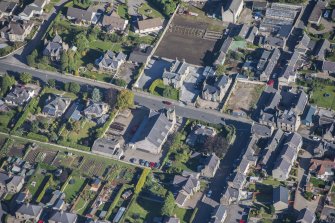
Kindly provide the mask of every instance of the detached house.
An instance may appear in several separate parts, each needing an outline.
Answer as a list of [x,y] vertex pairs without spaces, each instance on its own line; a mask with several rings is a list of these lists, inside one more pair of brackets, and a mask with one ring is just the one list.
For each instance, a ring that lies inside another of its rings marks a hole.
[[101,102],[96,102],[90,101],[86,109],[85,108],[83,112],[87,118],[92,118],[100,117],[107,113],[109,109],[109,105],[105,103]]
[[113,14],[109,16],[105,15],[103,17],[102,22],[101,24],[105,31],[109,32],[118,31],[123,32],[126,28],[128,24],[128,20],[123,19],[119,17],[116,13],[111,13]]
[[18,15],[22,20],[29,20],[34,16],[38,15],[42,15],[43,14],[43,10],[46,5],[51,1],[49,0],[34,0],[34,2],[26,6],[22,12]]
[[309,167],[310,172],[318,178],[324,180],[328,181],[333,179],[335,168],[335,162],[331,160],[323,160],[311,159],[310,164],[310,169]]
[[186,60],[180,61],[177,58],[174,63],[172,65],[169,70],[165,70],[163,74],[163,81],[164,85],[169,85],[174,87],[175,88],[180,88],[183,84],[183,82],[188,74],[189,74],[189,65],[184,61]]
[[67,18],[73,22],[74,24],[81,25],[92,25],[90,24],[96,25],[99,20],[100,14],[92,11],[90,10],[85,10],[77,8],[69,7],[67,11]]
[[23,42],[25,39],[30,33],[34,25],[34,23],[29,21],[12,21],[8,23],[0,30],[1,34],[1,38],[2,38],[8,41],[15,42]]
[[43,51],[43,55],[48,57],[53,61],[58,61],[62,58],[61,57],[62,52],[67,51],[69,47],[66,43],[64,43],[61,37],[56,33],[55,37],[51,40],[53,41],[48,41]]
[[4,99],[4,100],[7,104],[16,105],[22,106],[23,105],[27,102],[34,96],[35,92],[35,90],[29,87],[21,86],[15,86],[6,96]]
[[105,54],[95,61],[96,64],[99,68],[101,70],[114,71],[118,71],[118,70],[122,64],[126,61],[126,57],[127,57],[124,53],[120,52],[119,53],[115,53],[112,51],[108,50]]
[[44,107],[42,111],[42,114],[54,117],[59,117],[63,115],[69,106],[71,102],[71,99],[60,96],[54,95],[53,96],[49,96],[48,101],[47,99],[46,104]]
[[135,33],[144,34],[152,33],[153,32],[157,32],[163,28],[163,22],[161,18],[151,18],[153,19],[149,19],[137,21],[137,29],[135,29]]
[[9,1],[1,1],[0,4],[0,19],[5,16],[7,16],[7,17],[12,15],[17,5],[17,3],[13,2],[12,2],[8,0]]
[[221,76],[213,79],[215,79],[214,81],[209,79],[211,79],[212,78],[207,78],[207,80],[205,84],[204,85],[202,92],[202,98],[205,100],[217,102],[221,102],[224,97],[226,94],[231,82],[231,79],[228,77],[224,75]]
[[43,210],[43,207],[39,205],[35,205],[27,203],[28,204],[22,204],[15,213],[15,216],[17,220],[21,221],[25,221],[36,222],[39,220]]
[[186,175],[184,176],[177,175],[174,177],[173,184],[176,188],[180,188],[178,193],[175,199],[177,206],[182,207],[186,204],[187,200],[189,200],[196,192],[200,190],[200,182],[198,178],[192,174],[191,174],[187,176]]
[[174,111],[167,111],[167,115],[161,112],[150,111],[149,116],[143,120],[133,137],[129,145],[131,148],[155,154],[159,154],[161,152],[161,148],[165,141],[166,141],[167,137],[172,130],[174,126],[175,122],[175,117],[170,117],[174,115]]
[[229,0],[222,3],[224,4],[221,9],[221,13],[222,21],[228,23],[237,23],[237,20],[239,16],[243,9],[244,0]]

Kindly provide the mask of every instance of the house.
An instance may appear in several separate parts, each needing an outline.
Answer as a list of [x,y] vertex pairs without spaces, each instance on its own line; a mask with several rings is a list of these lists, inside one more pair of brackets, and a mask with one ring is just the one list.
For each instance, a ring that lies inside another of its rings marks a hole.
[[20,176],[14,176],[10,178],[7,182],[6,186],[7,192],[12,193],[16,193],[20,192],[20,191],[22,188],[25,181],[24,182],[24,177]]
[[52,212],[51,216],[48,221],[50,223],[76,223],[78,218],[76,214],[67,212],[59,211],[57,211],[53,213]]
[[201,175],[204,177],[209,178],[215,177],[214,176],[219,167],[220,163],[220,158],[218,157],[213,153],[213,154],[207,157],[205,161],[204,167],[201,171]]
[[212,216],[211,215],[211,219],[210,223],[224,223],[225,220],[227,216],[227,207],[225,205],[219,204],[214,210]]
[[45,105],[42,110],[42,114],[49,116],[55,117],[59,117],[63,115],[69,106],[71,102],[71,99],[69,98],[64,97],[56,95],[50,95],[46,101]]
[[23,42],[26,38],[31,32],[34,25],[34,23],[30,21],[25,21],[20,20],[16,21],[11,21],[3,26],[0,31],[1,35],[1,38],[11,42]]
[[251,130],[252,134],[256,136],[256,137],[263,138],[271,137],[272,133],[273,133],[274,129],[273,127],[269,127],[264,125],[262,125],[258,123],[253,123],[252,126]]
[[270,78],[273,71],[276,65],[281,54],[279,49],[277,48],[276,48],[272,51],[271,55],[267,61],[267,62],[265,66],[263,71],[261,72],[260,77],[260,81],[262,81],[267,82]]
[[166,223],[180,223],[180,220],[178,218],[174,217],[169,217],[163,222]]
[[309,208],[305,208],[301,210],[300,210],[297,221],[297,223],[314,223],[316,219],[315,214],[308,209]]
[[179,188],[179,191],[175,199],[177,206],[182,207],[186,204],[187,200],[189,200],[196,192],[200,190],[200,183],[199,179],[192,175],[187,176],[183,176],[177,175],[174,177],[173,184],[176,188]]
[[308,22],[315,25],[319,25],[322,17],[323,12],[326,8],[327,6],[327,2],[325,1],[317,1],[317,2],[314,7],[309,17]]
[[128,20],[123,19],[119,17],[116,13],[112,13],[112,15],[108,16],[109,15],[104,15],[101,23],[105,31],[110,32],[118,31],[123,32],[126,28],[128,24]]
[[229,0],[227,1],[225,1],[224,4],[221,9],[221,13],[222,21],[228,23],[237,23],[237,20],[239,16],[243,9],[244,0]]
[[21,106],[28,102],[34,95],[35,94],[35,90],[33,88],[17,85],[19,86],[16,86],[8,93],[4,99],[4,101],[8,104],[19,106]]
[[18,193],[15,199],[16,203],[19,204],[23,204],[25,202],[29,195],[29,194],[28,190],[27,192],[22,192]]
[[278,48],[284,48],[286,44],[286,39],[278,36],[266,36],[265,39],[264,43],[264,47],[269,50],[272,50]]
[[60,200],[66,199],[65,198],[65,194],[62,192],[58,190],[56,190],[52,192],[52,195],[50,199],[46,205],[49,206],[56,206],[57,202]]
[[164,85],[168,85],[172,86],[177,89],[181,87],[183,84],[183,82],[186,77],[189,73],[189,65],[184,61],[186,60],[179,61],[177,58],[173,63],[169,70],[164,70],[164,72],[162,76]]
[[229,181],[228,184],[229,186],[238,190],[241,191],[243,187],[246,182],[246,176],[239,172],[237,172],[232,181]]
[[240,28],[239,32],[237,36],[243,39],[246,39],[246,37],[249,32],[250,27],[246,24],[244,24],[240,26]]
[[73,102],[67,111],[66,111],[65,115],[64,115],[66,119],[75,121],[79,121],[82,117],[82,116],[81,112],[83,111],[83,107],[85,107],[79,102],[74,102],[74,104]]
[[137,21],[137,26],[135,30],[135,33],[143,34],[154,33],[152,32],[157,32],[163,28],[163,22],[161,18],[153,18],[149,19],[141,20]]
[[92,152],[106,156],[113,157],[118,159],[123,155],[123,151],[121,148],[121,144],[120,142],[121,138],[102,138],[94,141],[94,143],[92,147]]
[[85,116],[91,119],[94,118],[100,117],[107,113],[109,109],[109,105],[107,103],[101,102],[93,102],[91,99],[88,103],[88,105],[84,110],[83,112]]
[[35,205],[28,203],[24,204],[22,204],[15,213],[15,218],[20,221],[27,221],[36,222],[39,220],[43,210],[43,207],[39,205]]
[[307,33],[304,32],[302,39],[299,42],[297,46],[296,44],[295,50],[300,53],[303,54],[305,54],[309,49],[310,51],[309,45],[311,40]]
[[300,58],[300,54],[298,51],[294,51],[286,67],[280,77],[278,78],[280,83],[283,85],[287,85],[296,81],[297,76],[296,71],[297,67],[297,63]]
[[193,127],[192,126],[192,131],[188,136],[186,139],[186,144],[191,145],[189,146],[194,146],[198,144],[202,144],[206,142],[207,137],[212,137],[216,135],[216,131],[214,128],[199,124],[198,124]]
[[220,200],[221,205],[222,204],[229,205],[235,202],[240,200],[240,191],[238,189],[230,187],[228,187],[223,195]]
[[0,4],[0,19],[5,16],[7,17],[12,15],[17,6],[17,3],[16,2],[6,1],[1,1]]
[[317,178],[328,181],[333,179],[335,168],[335,162],[331,160],[325,160],[311,159],[310,164],[309,170],[311,174],[315,175]]
[[65,43],[60,36],[56,33],[55,37],[52,40],[47,42],[45,47],[43,51],[43,55],[48,57],[53,61],[60,61],[62,53],[67,51],[69,48],[68,44]]
[[301,147],[302,143],[302,137],[297,133],[293,133],[286,135],[286,140],[284,144],[279,148],[280,152],[272,170],[272,177],[278,180],[283,181],[287,180],[292,167],[296,159],[297,159],[298,151]]
[[313,51],[313,55],[318,59],[322,61],[325,60],[326,55],[327,53],[330,49],[330,42],[326,39],[322,39],[317,42],[315,47]]
[[116,217],[114,217],[112,222],[118,223],[121,219],[126,210],[126,208],[124,207],[120,207],[115,216]]
[[122,64],[126,61],[127,55],[121,52],[117,53],[112,52],[114,51],[108,50],[105,54],[96,60],[95,63],[98,67],[100,70],[111,71],[118,71]]
[[273,189],[273,205],[276,211],[282,211],[288,208],[288,204],[289,192],[287,188],[282,186],[280,186]]
[[218,56],[214,63],[214,66],[223,65],[225,61],[226,57],[226,56],[228,53],[233,41],[233,38],[229,37],[227,37],[224,41],[219,51],[219,52]]
[[246,41],[250,43],[253,43],[254,42],[256,35],[257,37],[258,32],[258,28],[256,26],[252,26],[249,30],[248,35],[247,33]]
[[204,85],[202,91],[202,98],[205,100],[217,102],[221,102],[224,97],[226,94],[230,86],[231,82],[231,78],[227,77],[229,76],[222,75],[221,76],[216,78],[214,77],[208,77],[205,84]]
[[88,9],[89,10],[80,9],[78,8],[68,7],[66,17],[70,20],[75,24],[80,25],[92,25],[90,24],[96,25],[99,20],[101,14],[94,12]]
[[143,120],[136,132],[131,140],[130,145],[129,143],[130,148],[137,149],[142,151],[151,153],[156,154],[160,154],[162,146],[166,140],[168,135],[172,130],[176,121],[168,118],[167,115],[161,112],[156,112],[151,110],[149,116]]
[[10,178],[11,177],[7,175],[9,174],[2,172],[0,172],[0,191],[2,192],[6,192],[7,190],[7,186],[6,186],[8,181]]
[[91,188],[90,186],[90,191],[92,191],[97,192],[99,189],[101,185],[101,181],[97,178],[94,178],[91,182],[90,184]]
[[334,74],[335,72],[335,62],[329,61],[327,61],[323,60],[322,63],[322,71],[329,74]]
[[23,20],[29,20],[34,16],[39,16],[43,14],[43,10],[46,5],[51,1],[49,0],[34,0],[31,4],[27,5],[24,9],[18,16]]
[[302,116],[301,123],[306,126],[310,126],[310,127],[314,125],[314,117],[316,113],[316,107],[312,106],[313,105],[308,105],[305,110]]

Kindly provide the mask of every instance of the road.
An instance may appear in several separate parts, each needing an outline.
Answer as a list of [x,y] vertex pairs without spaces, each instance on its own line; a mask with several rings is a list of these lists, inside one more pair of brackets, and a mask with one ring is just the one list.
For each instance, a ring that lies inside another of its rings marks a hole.
[[[161,102],[164,101],[169,101],[173,104],[171,106],[176,109],[176,114],[183,117],[202,120],[207,122],[216,123],[221,123],[223,119],[228,124],[235,124],[237,129],[241,128],[245,128],[245,123],[250,125],[252,121],[245,118],[240,117],[236,117],[228,114],[224,114],[214,110],[197,108],[193,106],[189,105],[185,105],[179,102],[161,97],[152,95],[148,93],[142,92],[134,91],[135,97],[135,103],[146,106],[148,108],[157,110],[161,109],[166,108],[166,105]],[[46,82],[50,79],[54,79],[61,82],[76,82],[84,86],[91,86],[106,89],[114,88],[119,90],[123,88],[108,83],[97,81],[90,79],[71,75],[67,75],[55,72],[45,71],[35,69],[28,66],[22,63],[12,63],[7,60],[0,60],[0,71],[15,75],[25,72],[32,74],[32,76]]]

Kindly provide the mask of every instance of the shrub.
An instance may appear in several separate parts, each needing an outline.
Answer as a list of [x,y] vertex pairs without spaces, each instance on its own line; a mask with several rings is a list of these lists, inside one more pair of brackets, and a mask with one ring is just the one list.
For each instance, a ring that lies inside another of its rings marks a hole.
[[31,132],[27,134],[27,137],[33,140],[35,140],[43,142],[48,142],[49,140],[47,136],[46,138],[46,136]]
[[124,184],[123,184],[121,188],[120,188],[113,201],[109,207],[106,215],[105,216],[105,220],[107,220],[110,216],[112,213],[114,209],[118,203],[122,194],[127,187],[126,186],[128,185]]
[[134,192],[135,194],[139,194],[141,191],[145,183],[147,177],[150,172],[150,169],[146,169],[148,168],[144,169],[143,169],[142,173],[136,185]]

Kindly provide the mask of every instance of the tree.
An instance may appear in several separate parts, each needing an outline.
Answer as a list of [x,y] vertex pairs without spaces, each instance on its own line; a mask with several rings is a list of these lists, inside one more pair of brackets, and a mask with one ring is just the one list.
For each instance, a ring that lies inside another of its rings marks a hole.
[[165,199],[164,204],[161,210],[161,215],[166,216],[172,216],[174,211],[175,205],[175,200],[173,194],[170,192],[168,192],[168,194]]
[[94,88],[92,94],[92,98],[93,102],[100,102],[102,99],[101,93],[99,89],[98,88]]
[[224,65],[218,65],[216,69],[216,74],[219,75],[224,75],[225,74],[225,70],[226,70]]
[[12,77],[7,74],[6,74],[2,77],[1,81],[0,96],[4,96],[11,87],[15,84],[15,80],[14,77]]
[[27,57],[27,63],[28,65],[33,67],[34,66],[36,65],[36,59],[38,55],[38,53],[36,49]]
[[54,79],[50,79],[48,80],[48,84],[51,88],[55,88],[56,84],[56,81]]
[[215,153],[218,157],[222,158],[227,151],[229,146],[229,142],[228,141],[225,137],[220,134],[219,134],[212,137],[207,137],[207,138],[202,148],[204,153]]
[[80,85],[78,83],[72,82],[69,84],[69,91],[75,94],[78,94],[80,91]]
[[32,75],[28,73],[24,72],[20,74],[20,79],[19,77],[20,81],[24,84],[26,84],[30,83],[32,79]]
[[167,98],[171,98],[173,94],[173,89],[170,87],[166,87],[163,91],[162,96]]
[[89,42],[86,37],[84,33],[80,33],[80,34],[76,36],[75,40],[75,44],[78,49],[79,52],[83,52],[86,51],[89,46]]
[[134,106],[134,96],[133,92],[132,92],[128,90],[124,89],[119,92],[117,96],[117,100],[116,104],[119,109],[129,108]]

